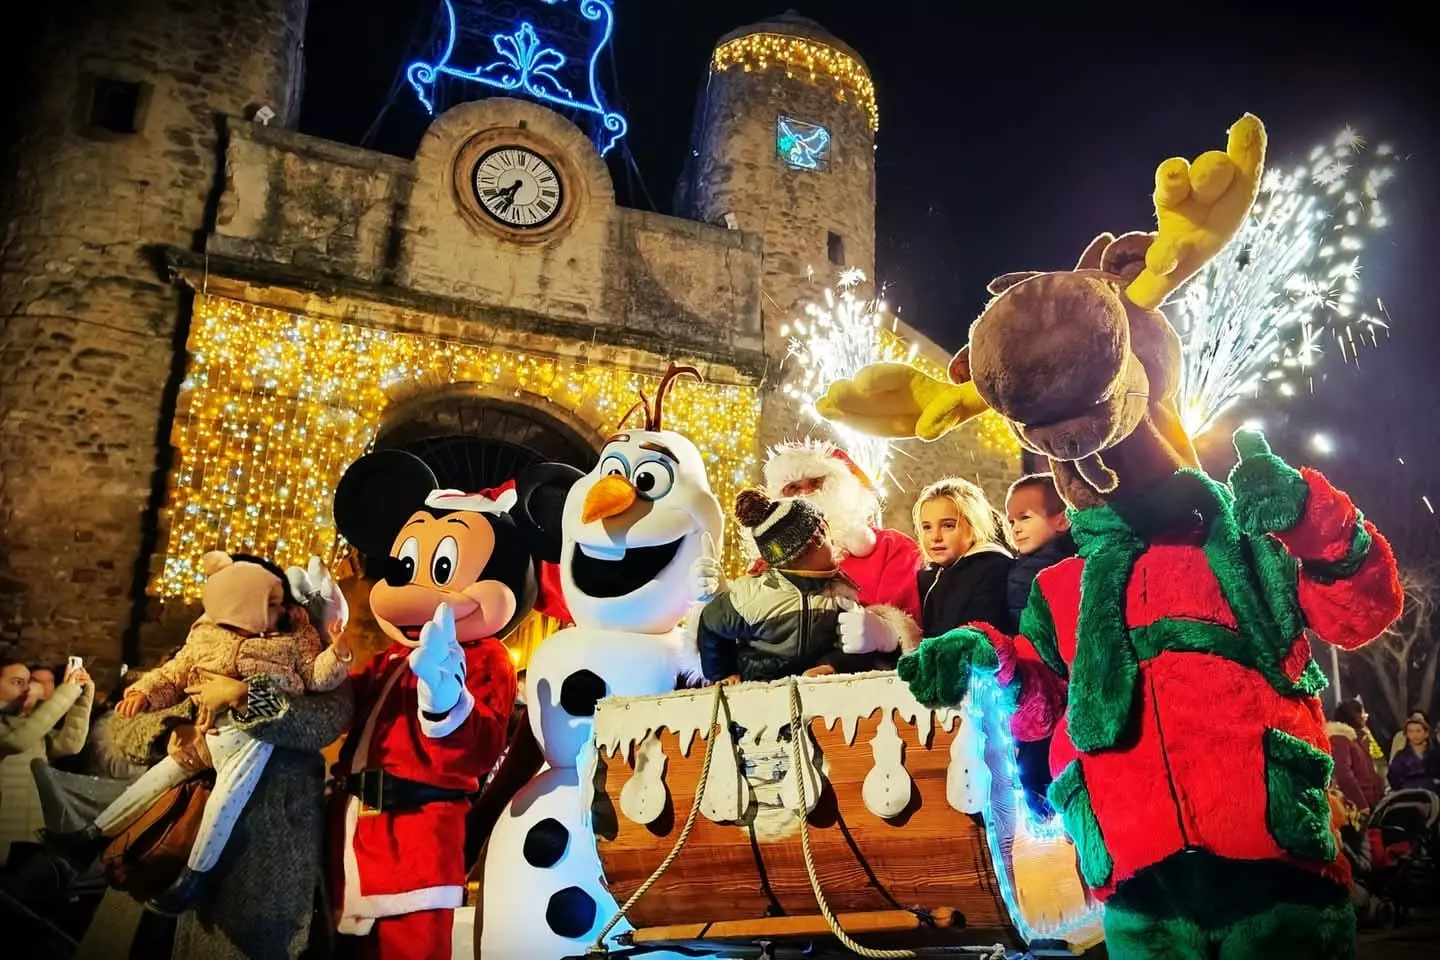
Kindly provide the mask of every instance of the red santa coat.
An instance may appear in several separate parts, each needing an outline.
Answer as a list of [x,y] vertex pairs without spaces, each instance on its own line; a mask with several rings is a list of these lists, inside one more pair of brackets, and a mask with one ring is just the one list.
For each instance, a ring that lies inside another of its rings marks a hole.
[[864,557],[846,555],[839,568],[857,585],[859,603],[865,606],[883,605],[895,608],[910,616],[917,625],[921,622],[921,614],[917,575],[923,564],[921,550],[915,541],[900,531],[889,529],[875,529],[876,547]]
[[[437,787],[475,793],[504,748],[508,721],[517,693],[517,679],[507,651],[497,639],[463,645],[466,658],[465,688],[458,703],[438,721],[421,715],[416,678],[406,661],[411,649],[397,644],[375,657],[355,679],[356,719],[363,718],[361,727],[352,733],[341,762],[345,775],[379,767],[387,774]],[[468,800],[432,803],[416,809],[362,814],[358,798],[345,795],[335,823],[339,861],[335,870],[340,933],[367,934],[375,919],[425,910],[454,908],[462,905],[465,880],[464,845]]]

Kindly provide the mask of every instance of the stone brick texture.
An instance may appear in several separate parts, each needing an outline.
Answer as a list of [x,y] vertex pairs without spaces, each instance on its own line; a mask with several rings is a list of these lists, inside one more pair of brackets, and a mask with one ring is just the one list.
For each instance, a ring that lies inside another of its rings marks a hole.
[[[690,153],[676,196],[677,213],[707,223],[723,223],[730,213],[741,230],[759,232],[764,242],[762,319],[768,367],[761,439],[766,447],[810,428],[782,390],[786,375],[787,340],[781,327],[802,314],[805,303],[820,298],[843,267],[857,267],[873,278],[875,231],[875,143],[866,111],[851,97],[839,100],[840,87],[824,73],[813,82],[796,69],[790,77],[783,65],[771,65],[767,70],[711,69],[699,95]],[[780,116],[826,127],[832,137],[828,170],[793,169],[777,155],[776,126]],[[739,33],[768,32],[805,36],[860,57],[834,37],[802,21],[788,20],[752,25]],[[834,232],[843,240],[843,264],[830,262],[829,236]]]
[[[305,0],[211,0],[198,4],[159,0],[89,0],[59,5],[15,53],[29,56],[23,71],[34,94],[21,104],[14,134],[5,140],[0,186],[0,370],[0,643],[49,660],[76,653],[99,661],[102,676],[122,657],[122,635],[134,629],[132,612],[141,598],[152,500],[168,460],[160,414],[175,383],[176,342],[183,342],[184,295],[157,268],[154,249],[165,244],[194,249],[207,228],[220,174],[222,115],[243,116],[266,103],[285,124],[298,105]],[[95,77],[140,83],[137,132],[119,135],[89,125],[90,94]]]

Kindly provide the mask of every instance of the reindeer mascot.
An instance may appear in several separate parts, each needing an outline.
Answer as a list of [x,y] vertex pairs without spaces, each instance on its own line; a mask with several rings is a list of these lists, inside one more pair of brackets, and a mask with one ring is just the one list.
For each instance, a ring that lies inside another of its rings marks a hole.
[[883,435],[935,438],[987,407],[1005,416],[1024,446],[1050,458],[1058,490],[1068,503],[1079,554],[1040,573],[1015,637],[977,623],[928,639],[899,665],[900,674],[923,703],[956,704],[965,696],[972,671],[988,672],[1015,700],[1012,728],[1021,741],[1052,735],[1050,798],[1075,840],[1084,878],[1106,905],[1105,930],[1110,957],[1349,958],[1355,955],[1355,920],[1347,895],[1349,872],[1332,829],[1326,791],[1332,768],[1318,693],[1325,684],[1304,631],[1349,650],[1371,641],[1400,613],[1402,601],[1392,549],[1347,497],[1316,471],[1289,467],[1252,431],[1236,433],[1239,462],[1224,486],[1204,474],[1176,413],[1180,344],[1158,306],[1233,237],[1256,196],[1266,141],[1261,121],[1249,114],[1232,127],[1227,151],[1165,161],[1157,171],[1158,234],[1100,235],[1072,271],[1009,274],[991,282],[993,295],[954,362],[947,385],[901,365],[877,365],[833,386],[819,407],[826,417]]

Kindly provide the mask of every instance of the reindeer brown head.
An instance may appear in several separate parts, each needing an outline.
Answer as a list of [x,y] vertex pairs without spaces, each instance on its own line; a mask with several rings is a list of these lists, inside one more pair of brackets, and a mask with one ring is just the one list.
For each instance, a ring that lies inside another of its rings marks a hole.
[[951,379],[969,378],[985,402],[1008,420],[1024,447],[1050,458],[1061,494],[1076,507],[1093,505],[1117,490],[1122,475],[1129,486],[1172,474],[1181,465],[1196,465],[1194,450],[1180,426],[1174,402],[1180,371],[1180,341],[1162,313],[1133,303],[1125,289],[1143,269],[1153,235],[1135,232],[1117,238],[1107,233],[1091,241],[1074,270],[1007,274],[991,282],[988,289],[996,295],[973,326],[969,345],[951,366]]
[[1174,156],[1157,167],[1154,196],[1158,232],[1098,236],[1086,249],[1074,271],[1009,273],[988,285],[995,297],[972,327],[970,343],[951,360],[948,384],[901,363],[876,363],[831,384],[815,406],[821,417],[876,436],[936,439],[990,408],[1006,418],[1025,447],[1050,458],[1060,493],[1076,508],[1098,505],[1117,492],[1142,490],[1184,466],[1198,466],[1194,449],[1180,422],[1175,401],[1181,371],[1179,340],[1158,307],[1228,243],[1244,221],[1258,192],[1266,145],[1265,126],[1249,113],[1230,127],[1226,151],[1206,151],[1193,162]]

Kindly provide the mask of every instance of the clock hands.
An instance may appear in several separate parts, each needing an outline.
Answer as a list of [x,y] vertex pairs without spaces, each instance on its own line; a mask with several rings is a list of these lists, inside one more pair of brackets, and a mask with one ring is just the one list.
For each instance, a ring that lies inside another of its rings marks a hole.
[[489,190],[488,196],[499,201],[500,212],[505,212],[514,202],[516,194],[522,185],[522,181],[518,178],[507,187]]

